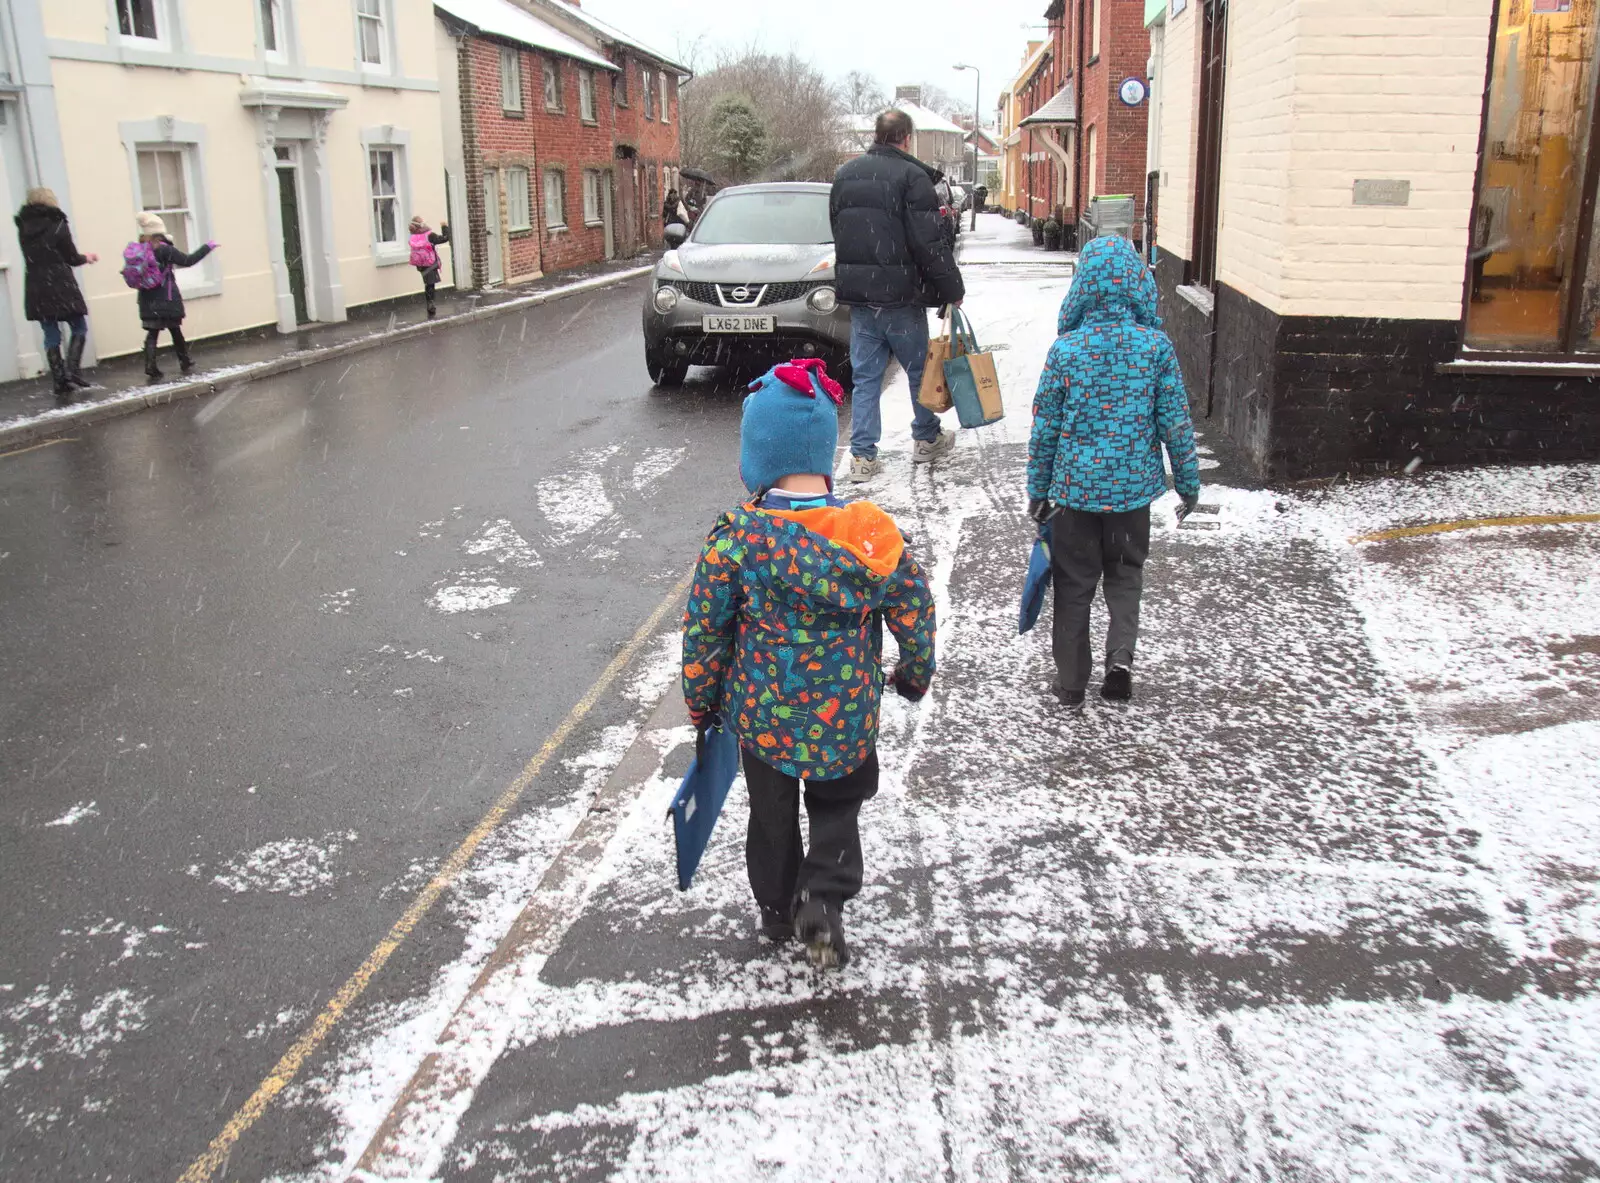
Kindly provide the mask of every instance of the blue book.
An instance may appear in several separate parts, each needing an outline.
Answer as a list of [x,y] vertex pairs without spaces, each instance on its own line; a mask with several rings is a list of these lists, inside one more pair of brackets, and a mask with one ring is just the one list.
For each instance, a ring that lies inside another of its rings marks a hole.
[[703,751],[691,765],[671,805],[676,851],[679,890],[687,890],[709,843],[713,830],[738,771],[740,759],[738,739],[730,725],[710,728],[706,733]]
[[1039,533],[1031,552],[1024,584],[1019,616],[1019,634],[1025,634],[1033,628],[1040,616],[1051,581],[1051,558],[1048,540],[1050,528],[1048,522],[1039,526]]

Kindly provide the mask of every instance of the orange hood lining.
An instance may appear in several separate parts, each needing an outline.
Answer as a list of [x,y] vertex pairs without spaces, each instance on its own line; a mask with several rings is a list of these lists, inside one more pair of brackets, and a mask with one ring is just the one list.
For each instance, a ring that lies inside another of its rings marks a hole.
[[904,541],[892,517],[873,503],[859,500],[840,507],[825,507],[794,511],[760,510],[775,517],[791,520],[848,551],[876,575],[886,578],[898,568],[904,549]]

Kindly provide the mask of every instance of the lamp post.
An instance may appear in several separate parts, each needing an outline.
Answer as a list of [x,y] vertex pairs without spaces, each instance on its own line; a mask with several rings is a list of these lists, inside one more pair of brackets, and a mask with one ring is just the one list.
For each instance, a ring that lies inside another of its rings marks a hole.
[[957,71],[971,70],[975,75],[974,127],[973,132],[973,172],[971,200],[972,204],[971,229],[975,231],[976,227],[977,199],[976,201],[975,190],[979,183],[978,146],[978,137],[981,126],[980,110],[981,82],[981,73],[976,66],[958,64],[953,67]]

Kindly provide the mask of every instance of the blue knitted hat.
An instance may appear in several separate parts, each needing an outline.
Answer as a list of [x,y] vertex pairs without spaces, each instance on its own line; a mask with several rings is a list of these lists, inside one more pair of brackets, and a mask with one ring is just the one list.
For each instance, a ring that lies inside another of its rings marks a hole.
[[828,375],[821,359],[807,358],[777,366],[751,385],[742,410],[740,472],[747,489],[754,494],[772,487],[783,477],[794,474],[827,475],[831,484],[838,435],[837,406],[843,402],[843,389]]

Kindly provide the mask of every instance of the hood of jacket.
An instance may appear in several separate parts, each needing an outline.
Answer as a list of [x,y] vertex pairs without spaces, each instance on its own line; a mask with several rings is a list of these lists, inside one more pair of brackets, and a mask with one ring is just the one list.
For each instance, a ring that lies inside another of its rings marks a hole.
[[1080,253],[1073,283],[1061,307],[1058,323],[1058,337],[1076,330],[1088,321],[1135,323],[1150,328],[1160,328],[1162,323],[1157,311],[1157,286],[1149,268],[1129,240],[1118,235],[1108,235],[1091,240]]
[[19,239],[25,244],[31,240],[42,238],[55,233],[62,224],[66,222],[66,215],[57,207],[34,203],[23,205],[13,219],[18,229]]
[[[898,568],[906,544],[892,518],[872,502],[856,502],[841,506],[792,511],[759,510],[747,505],[743,512],[764,521],[774,544],[761,575],[767,582],[785,587],[792,595],[813,605],[813,610],[858,610],[878,601],[886,581]],[[753,556],[760,567],[761,555]]]

